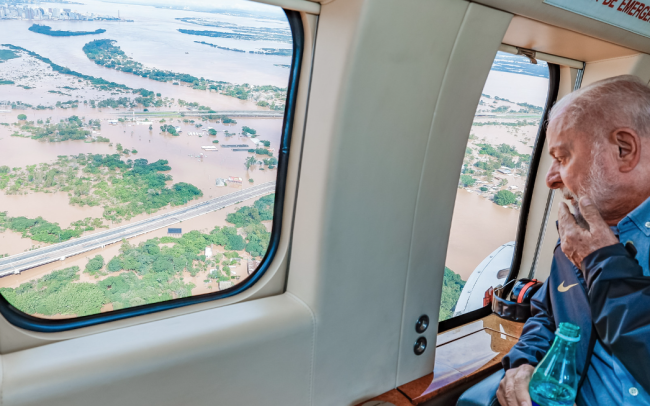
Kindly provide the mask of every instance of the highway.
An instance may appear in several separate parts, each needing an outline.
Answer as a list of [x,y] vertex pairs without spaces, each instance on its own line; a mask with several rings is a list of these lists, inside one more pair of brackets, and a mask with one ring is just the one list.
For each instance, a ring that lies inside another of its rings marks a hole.
[[6,276],[49,263],[76,255],[127,239],[159,229],[217,210],[233,205],[244,200],[269,194],[274,192],[276,187],[274,181],[247,188],[240,191],[215,198],[206,201],[133,223],[88,235],[75,239],[3,258],[0,258],[0,277]]
[[132,111],[113,113],[118,116],[127,118],[130,117],[140,118],[155,117],[161,117],[173,115],[179,115],[183,114],[186,116],[204,116],[217,115],[231,117],[246,117],[269,118],[280,118],[284,117],[284,111],[253,110],[245,111],[233,111],[229,110],[209,112],[202,110],[193,110],[191,111],[160,111],[138,112]]

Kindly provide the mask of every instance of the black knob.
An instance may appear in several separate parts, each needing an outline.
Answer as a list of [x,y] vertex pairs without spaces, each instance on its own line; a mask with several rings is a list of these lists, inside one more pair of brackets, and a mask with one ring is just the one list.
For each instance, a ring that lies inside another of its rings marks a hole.
[[419,337],[416,341],[414,345],[414,353],[419,356],[425,352],[427,345],[427,341],[425,337]]
[[428,316],[426,315],[422,315],[417,321],[415,327],[416,333],[420,334],[424,333],[427,329],[430,321]]

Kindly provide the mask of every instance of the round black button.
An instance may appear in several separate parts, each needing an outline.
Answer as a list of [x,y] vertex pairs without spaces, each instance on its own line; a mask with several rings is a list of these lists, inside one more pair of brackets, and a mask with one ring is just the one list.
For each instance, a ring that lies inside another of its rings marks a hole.
[[422,315],[417,321],[415,327],[416,333],[420,334],[424,333],[427,329],[430,321],[428,316],[426,315]]
[[414,353],[419,356],[425,352],[427,345],[427,341],[425,337],[419,337],[416,341],[414,345]]

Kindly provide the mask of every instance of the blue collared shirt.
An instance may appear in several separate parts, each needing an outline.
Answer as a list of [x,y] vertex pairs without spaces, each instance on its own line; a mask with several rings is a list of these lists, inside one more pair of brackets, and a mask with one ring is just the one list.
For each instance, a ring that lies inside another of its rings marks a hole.
[[[650,396],[632,376],[616,356],[608,353],[598,340],[595,345],[587,376],[580,391],[576,402],[578,406],[588,406],[592,405],[607,406],[634,405],[643,406],[650,406]],[[618,236],[620,241],[625,245],[629,240],[633,243],[637,251],[636,259],[643,269],[644,276],[650,276],[650,197],[619,222],[617,227],[611,227]],[[639,360],[639,362],[650,362],[650,360]]]

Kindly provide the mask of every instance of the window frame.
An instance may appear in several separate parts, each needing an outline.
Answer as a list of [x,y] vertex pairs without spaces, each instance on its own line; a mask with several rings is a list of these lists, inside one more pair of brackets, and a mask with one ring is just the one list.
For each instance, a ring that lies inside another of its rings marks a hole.
[[272,231],[268,248],[257,269],[239,284],[225,290],[150,304],[115,310],[109,312],[67,319],[46,319],[33,316],[22,311],[10,304],[4,296],[0,293],[0,313],[8,322],[17,327],[35,332],[54,333],[77,329],[187,306],[231,297],[239,294],[256,284],[271,266],[280,245],[289,161],[289,149],[292,138],[302,63],[305,46],[305,38],[302,17],[300,12],[283,8],[292,33],[293,49],[282,128],[281,141],[278,153],[278,159]]
[[[531,157],[529,172],[526,181],[523,199],[518,222],[515,241],[515,250],[509,274],[504,285],[504,295],[508,294],[512,288],[512,281],[516,279],[519,273],[523,256],[524,245],[527,229],[527,225],[535,183],[538,175],[538,168],[543,152],[546,139],[546,125],[550,111],[557,99],[560,81],[560,65],[548,62],[549,76],[548,92],[544,110],[540,123]],[[486,306],[446,320],[438,322],[438,334],[465,324],[475,321],[492,314],[491,304]]]

